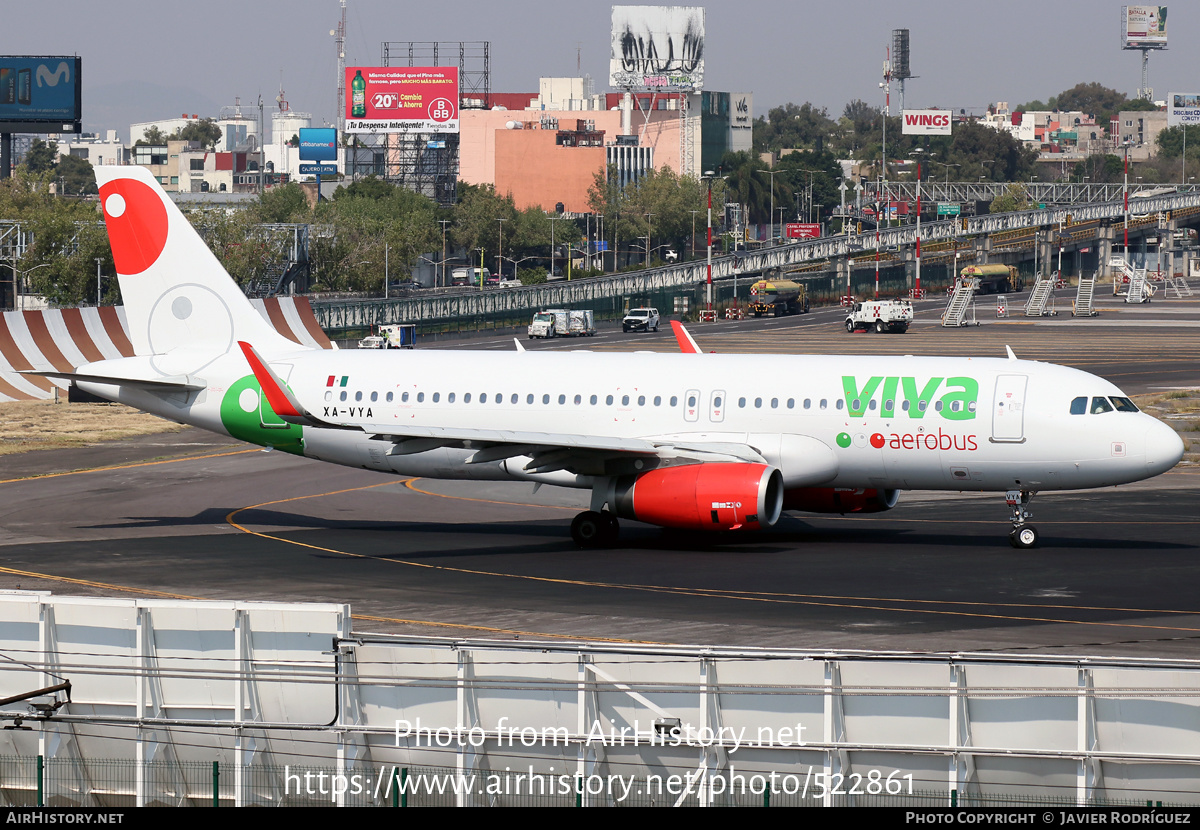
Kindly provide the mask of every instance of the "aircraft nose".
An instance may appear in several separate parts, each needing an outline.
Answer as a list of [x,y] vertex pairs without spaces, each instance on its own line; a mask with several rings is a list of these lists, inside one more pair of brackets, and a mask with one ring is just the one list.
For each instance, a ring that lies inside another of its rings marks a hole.
[[1156,422],[1146,432],[1146,465],[1151,475],[1157,475],[1166,472],[1179,463],[1183,456],[1184,450],[1184,445],[1182,440],[1175,430],[1161,422]]

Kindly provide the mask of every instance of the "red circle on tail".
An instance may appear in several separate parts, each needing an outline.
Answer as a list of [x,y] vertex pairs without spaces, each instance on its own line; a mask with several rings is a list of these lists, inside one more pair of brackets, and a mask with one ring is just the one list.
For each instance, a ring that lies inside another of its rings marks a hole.
[[164,250],[168,235],[168,219],[166,209],[159,195],[144,183],[131,179],[118,179],[109,182],[100,189],[100,197],[117,272],[128,276],[141,273],[154,264]]

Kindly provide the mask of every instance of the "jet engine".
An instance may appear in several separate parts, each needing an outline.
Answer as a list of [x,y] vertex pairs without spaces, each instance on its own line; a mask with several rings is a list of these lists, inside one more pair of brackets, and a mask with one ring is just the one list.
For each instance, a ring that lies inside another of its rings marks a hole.
[[899,498],[900,490],[822,488],[797,488],[787,490],[784,495],[783,509],[815,513],[875,513],[889,510],[895,506]]
[[616,479],[612,505],[617,516],[666,527],[701,530],[756,529],[774,524],[781,514],[784,492],[782,475],[777,468],[762,464],[742,463],[703,463],[654,470],[635,476],[627,476]]

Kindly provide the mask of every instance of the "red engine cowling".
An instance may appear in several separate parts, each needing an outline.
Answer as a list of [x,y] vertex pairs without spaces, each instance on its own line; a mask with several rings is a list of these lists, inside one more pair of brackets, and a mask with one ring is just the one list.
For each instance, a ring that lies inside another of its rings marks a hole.
[[899,497],[900,490],[820,488],[798,488],[785,491],[783,509],[817,513],[875,513],[889,510],[895,506]]
[[618,479],[615,484],[614,510],[618,516],[666,527],[702,530],[756,529],[774,524],[782,510],[784,489],[781,471],[768,465],[745,463],[706,463],[660,469]]

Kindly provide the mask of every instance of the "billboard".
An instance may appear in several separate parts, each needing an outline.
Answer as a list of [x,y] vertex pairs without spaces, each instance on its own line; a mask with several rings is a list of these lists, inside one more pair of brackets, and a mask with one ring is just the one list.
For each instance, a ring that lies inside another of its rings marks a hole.
[[71,56],[55,57],[8,56],[0,58],[0,132],[80,132],[81,112],[80,58]]
[[951,135],[951,110],[918,110],[904,109],[903,114],[903,126],[902,133],[912,135]]
[[1167,7],[1154,5],[1130,5],[1122,7],[1122,44],[1124,49],[1167,49]]
[[806,239],[819,238],[821,235],[821,225],[816,223],[786,223],[784,227],[785,233],[785,237],[791,239]]
[[337,141],[336,128],[299,128],[299,159],[306,161],[332,161],[337,159]]
[[703,88],[705,34],[704,25],[704,8],[675,6],[613,6],[610,69],[610,87],[635,91],[696,92]]
[[346,133],[457,133],[459,129],[459,69],[452,67],[346,67],[345,86],[350,92],[346,99],[345,128]]
[[1167,101],[1168,126],[1190,125],[1200,125],[1200,93],[1169,93]]

